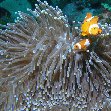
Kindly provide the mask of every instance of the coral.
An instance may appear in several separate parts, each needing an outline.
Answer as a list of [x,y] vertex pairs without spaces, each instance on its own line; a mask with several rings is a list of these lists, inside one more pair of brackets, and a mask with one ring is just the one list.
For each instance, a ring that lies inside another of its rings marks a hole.
[[[35,5],[36,9],[33,11],[29,9],[28,10],[31,14],[29,15],[22,12],[18,12],[20,17],[13,23],[9,23],[6,25],[0,25],[4,28],[0,32],[0,94],[0,107],[2,111],[16,110],[37,111],[49,111],[50,109],[54,110],[68,110],[76,107],[80,110],[85,111],[98,110],[104,108],[104,103],[108,98],[110,101],[111,77],[111,42],[110,44],[111,38],[110,39],[111,31],[111,26],[107,24],[101,26],[103,31],[102,34],[91,38],[95,41],[93,43],[86,52],[82,51],[74,51],[73,48],[74,44],[78,42],[82,38],[80,34],[80,27],[71,27],[68,22],[67,17],[63,15],[62,11],[58,7],[54,8],[48,5],[46,1],[42,2],[38,0],[38,4]],[[58,109],[53,107],[58,107]]]

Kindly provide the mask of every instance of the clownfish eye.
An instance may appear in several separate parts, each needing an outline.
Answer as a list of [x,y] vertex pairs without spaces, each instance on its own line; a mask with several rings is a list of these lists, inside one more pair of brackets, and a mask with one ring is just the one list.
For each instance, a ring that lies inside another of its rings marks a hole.
[[78,49],[78,46],[76,45],[75,44],[74,49]]
[[78,48],[77,44],[75,47]]

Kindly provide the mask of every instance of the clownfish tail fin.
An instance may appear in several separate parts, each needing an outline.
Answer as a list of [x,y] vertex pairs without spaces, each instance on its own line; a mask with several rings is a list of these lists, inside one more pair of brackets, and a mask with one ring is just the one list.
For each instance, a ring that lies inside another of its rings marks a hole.
[[102,33],[102,29],[99,29],[98,32],[100,35]]

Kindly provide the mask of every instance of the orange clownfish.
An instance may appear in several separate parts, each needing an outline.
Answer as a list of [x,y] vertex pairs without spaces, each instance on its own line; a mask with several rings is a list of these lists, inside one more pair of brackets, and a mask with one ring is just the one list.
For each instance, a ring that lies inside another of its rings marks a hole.
[[81,34],[82,36],[93,35],[97,35],[101,33],[102,31],[103,30],[99,28],[98,21],[98,17],[96,16],[92,16],[92,14],[91,13],[87,13],[87,14],[84,20],[82,26],[81,24],[81,29],[82,33]]
[[89,45],[90,47],[91,41],[88,39],[84,39],[80,41],[74,45],[74,50],[82,50],[86,51],[88,47]]

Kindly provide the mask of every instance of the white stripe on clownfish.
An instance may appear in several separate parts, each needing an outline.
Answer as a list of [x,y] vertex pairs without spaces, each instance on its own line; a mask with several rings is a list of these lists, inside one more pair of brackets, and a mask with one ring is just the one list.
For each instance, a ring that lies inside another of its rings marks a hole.
[[80,48],[78,49],[81,49],[81,45],[79,43],[75,44]]
[[[88,22],[94,18],[94,16],[91,17],[86,20]],[[86,17],[87,17],[87,16],[86,15]]]
[[87,38],[86,41],[84,44],[85,46],[89,46],[90,44],[90,42]]
[[95,27],[98,28],[99,28],[98,24],[92,24],[91,26],[90,24],[89,31],[90,35],[91,33],[91,29]]

